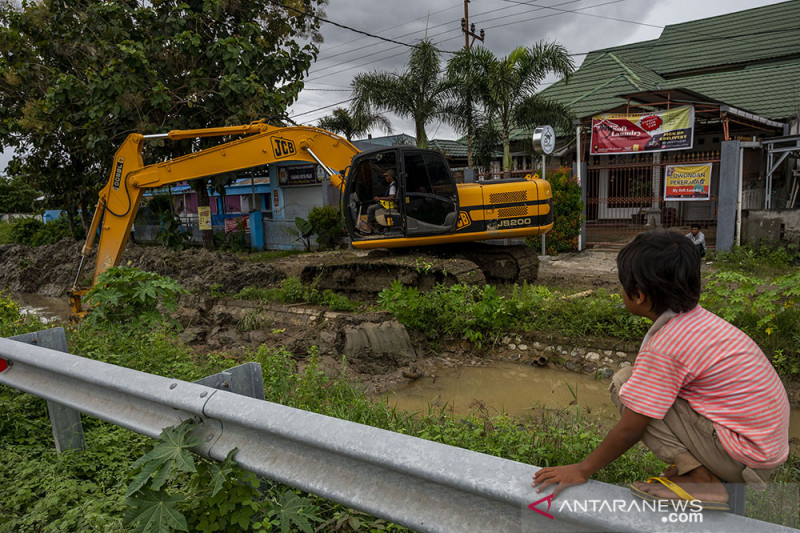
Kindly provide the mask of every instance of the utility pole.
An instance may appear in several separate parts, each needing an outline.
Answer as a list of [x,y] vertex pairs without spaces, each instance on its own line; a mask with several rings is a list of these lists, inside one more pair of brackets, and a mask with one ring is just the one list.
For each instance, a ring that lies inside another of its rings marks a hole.
[[[465,34],[465,49],[470,50],[476,39],[484,42],[485,33],[482,28],[478,34],[475,33],[475,23],[470,24],[468,6],[470,0],[464,0],[464,16],[461,21],[462,32]],[[477,174],[473,167],[473,137],[472,114],[472,103],[469,102],[467,134],[468,152],[468,168],[465,172],[464,178],[466,182],[474,182],[477,178]]]
[[[475,23],[469,24],[469,20],[468,5],[470,0],[464,0],[464,16],[461,22],[462,31],[465,35],[465,48],[469,50],[476,39],[482,41],[483,43],[485,34],[482,28],[478,34],[475,33]],[[472,37],[472,41],[469,40],[470,36]]]

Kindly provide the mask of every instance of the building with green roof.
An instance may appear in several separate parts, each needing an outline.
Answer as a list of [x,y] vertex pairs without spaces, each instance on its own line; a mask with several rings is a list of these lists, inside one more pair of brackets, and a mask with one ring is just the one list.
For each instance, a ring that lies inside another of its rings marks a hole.
[[[797,207],[799,173],[796,160],[800,152],[800,1],[794,0],[719,16],[666,26],[657,39],[593,51],[569,79],[562,80],[541,91],[541,95],[568,105],[579,119],[577,128],[566,141],[580,142],[577,170],[586,190],[587,242],[623,243],[643,229],[642,225],[687,226],[690,222],[703,224],[711,241],[726,250],[742,236],[747,210]],[[592,155],[589,149],[598,145],[591,141],[592,117],[605,113],[648,114],[686,105],[694,107],[693,146],[680,151]],[[712,165],[709,197],[703,201],[671,201],[665,197],[664,178],[676,165]],[[792,226],[800,237],[800,215],[797,222],[780,221],[781,227]]]
[[684,23],[666,26],[658,39],[590,52],[581,66],[567,82],[562,80],[542,91],[542,95],[568,104],[579,117],[586,117],[628,104],[627,94],[656,90],[684,89],[764,118],[787,123],[797,119],[800,98],[800,0],[786,2]]

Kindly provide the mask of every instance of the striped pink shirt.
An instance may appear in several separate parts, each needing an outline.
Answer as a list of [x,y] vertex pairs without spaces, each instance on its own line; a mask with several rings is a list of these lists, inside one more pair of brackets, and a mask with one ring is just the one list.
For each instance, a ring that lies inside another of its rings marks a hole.
[[722,445],[734,459],[752,468],[767,469],[783,464],[788,455],[789,402],[785,389],[773,367],[756,343],[736,327],[697,305],[692,311],[675,315],[645,339],[634,364],[631,378],[620,389],[620,399],[624,405],[636,412],[652,418],[662,419],[677,397],[685,399],[696,412],[712,421]]

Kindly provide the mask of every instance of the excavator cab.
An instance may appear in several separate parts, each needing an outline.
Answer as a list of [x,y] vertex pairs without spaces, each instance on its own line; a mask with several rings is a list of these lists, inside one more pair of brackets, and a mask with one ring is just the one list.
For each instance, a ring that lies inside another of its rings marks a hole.
[[[343,197],[344,203],[345,223],[353,241],[392,239],[407,237],[452,233],[456,227],[459,209],[457,188],[447,162],[442,154],[435,151],[403,146],[377,150],[358,154],[353,160],[347,177]],[[392,175],[392,181],[386,175]]]

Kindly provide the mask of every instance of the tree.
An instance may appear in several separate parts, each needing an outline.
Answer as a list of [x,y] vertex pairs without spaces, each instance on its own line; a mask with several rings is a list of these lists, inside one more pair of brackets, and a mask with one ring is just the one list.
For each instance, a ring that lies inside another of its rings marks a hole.
[[[302,78],[316,57],[318,20],[310,16],[326,0],[296,0],[290,9],[259,0],[154,0],[150,1],[44,0],[37,2],[1,3],[0,11],[0,145],[25,148],[17,157],[44,193],[55,196],[67,188],[86,217],[97,196],[97,190],[107,181],[110,161],[117,146],[131,132],[148,133],[245,123],[260,118],[279,120],[303,86]],[[157,146],[147,146],[146,160],[158,160],[200,149],[214,141],[175,142],[166,150]],[[194,184],[201,205],[209,205],[205,179]],[[37,172],[37,166],[63,169],[56,173]],[[213,247],[210,231],[204,242]]]
[[411,52],[407,68],[403,73],[375,72],[356,75],[351,85],[354,97],[353,104],[354,113],[372,113],[373,108],[414,119],[418,147],[427,148],[428,142],[425,126],[430,122],[443,117],[447,91],[449,86],[447,81],[441,75],[439,52],[431,41],[426,39],[415,45]]
[[[142,106],[141,114],[151,124],[150,131],[164,131],[246,123],[259,118],[272,122],[280,121],[289,105],[294,102],[303,86],[302,78],[317,55],[317,20],[304,14],[311,12],[326,0],[299,0],[286,9],[260,0],[196,0],[188,2],[177,0],[153,1],[153,10],[143,10],[142,24],[149,30],[143,45],[147,62],[145,86],[152,88],[151,107]],[[216,141],[186,141],[174,146],[171,156],[207,147]],[[190,184],[198,195],[198,206],[210,205],[205,180],[201,179]],[[213,248],[213,237],[210,230],[203,232],[204,247]],[[301,44],[298,38],[311,37],[312,43]]]
[[317,126],[322,129],[335,133],[344,135],[347,140],[351,141],[353,137],[366,135],[372,128],[379,127],[385,130],[388,134],[392,134],[391,122],[383,115],[366,110],[366,111],[350,113],[347,109],[341,108],[335,108],[330,115],[322,117],[318,122]]
[[473,47],[468,61],[473,62],[472,70],[482,102],[489,119],[497,122],[502,136],[503,148],[503,168],[508,178],[511,168],[510,131],[517,127],[530,128],[541,123],[570,129],[572,113],[568,107],[558,102],[546,100],[534,92],[549,73],[567,77],[572,73],[574,66],[571,58],[564,47],[558,44],[540,42],[529,48],[519,47],[503,58],[495,57],[492,52],[482,47]]
[[[474,145],[476,132],[481,122],[481,109],[480,105],[482,82],[480,63],[475,57],[471,48],[462,48],[449,60],[446,71],[450,86],[450,91],[448,95],[448,102],[445,113],[445,120],[457,130],[465,134],[467,138],[468,160],[468,168],[473,168],[475,164],[474,153],[477,149]],[[476,51],[481,52],[486,49],[481,49]]]
[[35,211],[34,204],[34,200],[40,195],[37,191],[33,189],[18,176],[8,179],[0,176],[0,213],[30,213]]
[[3,3],[0,11],[0,144],[17,148],[13,163],[21,176],[51,199],[57,198],[71,215],[81,211],[84,225],[88,227],[90,207],[96,202],[98,189],[106,173],[105,167],[113,154],[114,134],[124,127],[121,117],[124,112],[117,97],[126,83],[127,69],[119,63],[121,52],[116,45],[132,38],[132,11],[136,2],[94,2],[82,0],[68,3],[52,1]]

